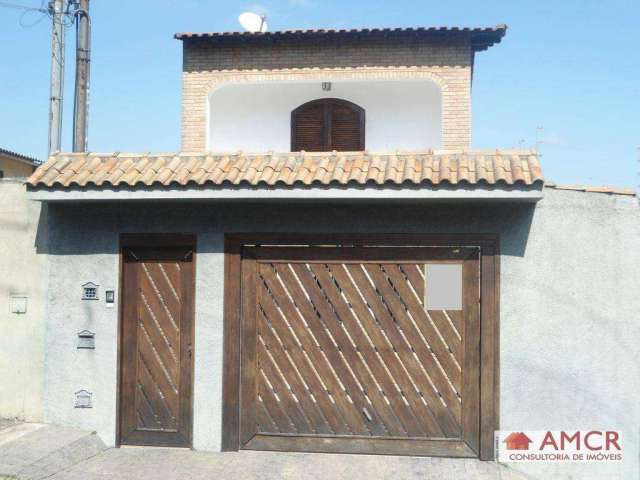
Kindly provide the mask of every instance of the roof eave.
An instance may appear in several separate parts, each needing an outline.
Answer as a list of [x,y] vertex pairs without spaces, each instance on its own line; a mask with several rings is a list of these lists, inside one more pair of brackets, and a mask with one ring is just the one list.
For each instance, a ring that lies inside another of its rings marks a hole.
[[174,38],[183,41],[191,41],[224,44],[271,43],[279,40],[318,41],[316,40],[341,38],[346,39],[397,38],[412,38],[421,37],[427,39],[468,39],[475,51],[482,51],[500,42],[505,35],[508,27],[504,24],[500,24],[493,27],[437,27],[393,28],[374,28],[339,30],[326,30],[322,29],[306,30],[293,30],[266,32],[183,32],[174,34]]
[[445,185],[431,186],[409,185],[377,185],[281,187],[225,186],[215,188],[195,187],[168,187],[156,188],[152,187],[112,188],[56,189],[28,188],[28,196],[32,201],[51,202],[168,201],[264,201],[270,202],[289,201],[303,202],[310,201],[355,202],[460,202],[513,201],[534,203],[543,198],[543,182],[536,182],[531,185],[498,186],[494,185]]
[[39,166],[42,162],[34,158],[1,148],[0,149],[0,155],[4,156],[9,157],[14,160],[35,167]]

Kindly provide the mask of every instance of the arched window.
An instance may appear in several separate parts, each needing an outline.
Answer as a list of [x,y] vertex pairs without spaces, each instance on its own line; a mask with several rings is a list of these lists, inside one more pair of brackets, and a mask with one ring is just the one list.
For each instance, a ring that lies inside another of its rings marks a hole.
[[365,110],[353,103],[345,100],[331,98],[310,101],[296,108],[291,114],[291,151],[298,151],[302,150],[309,151],[360,151],[365,149]]

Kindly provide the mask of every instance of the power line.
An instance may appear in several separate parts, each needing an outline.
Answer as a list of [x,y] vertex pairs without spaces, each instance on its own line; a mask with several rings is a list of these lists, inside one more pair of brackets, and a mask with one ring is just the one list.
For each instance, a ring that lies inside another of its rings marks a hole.
[[35,11],[43,13],[48,13],[48,10],[44,8],[40,7],[41,8],[35,7],[29,7],[22,5],[12,3],[0,0],[0,7],[10,8],[27,11]]
[[[49,8],[45,8],[45,0],[41,1],[40,7],[30,7],[9,2],[4,0],[0,0],[0,7],[3,7],[22,11],[18,22],[22,28],[29,28],[41,23],[42,20],[53,17],[52,13],[51,4]],[[66,30],[73,25],[75,20],[74,13],[70,11],[70,8],[76,4],[76,0],[65,0],[66,7],[63,6],[63,13],[58,20]],[[29,23],[25,22],[25,19],[27,15],[34,12],[41,14],[36,20]]]
[[[45,12],[40,11],[44,9],[45,0],[42,0],[40,6],[40,10],[35,11],[33,10],[23,10],[19,18],[19,22],[20,26],[24,28],[30,28],[35,26],[42,22],[46,18],[50,18],[50,12]],[[34,13],[36,14],[36,19],[28,23],[25,20],[27,16]]]

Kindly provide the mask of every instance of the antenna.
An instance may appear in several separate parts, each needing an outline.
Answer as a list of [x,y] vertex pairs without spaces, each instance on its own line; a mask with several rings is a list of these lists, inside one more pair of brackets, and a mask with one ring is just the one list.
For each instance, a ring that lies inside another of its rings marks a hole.
[[262,33],[266,32],[268,27],[266,20],[266,16],[257,14],[252,12],[245,12],[238,16],[238,20],[241,25],[247,32],[256,33]]

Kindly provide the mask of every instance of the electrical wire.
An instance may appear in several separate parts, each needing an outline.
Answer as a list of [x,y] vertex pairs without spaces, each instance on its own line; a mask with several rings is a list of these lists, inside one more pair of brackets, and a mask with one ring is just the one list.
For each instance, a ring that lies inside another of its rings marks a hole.
[[35,26],[42,22],[45,19],[50,17],[47,14],[40,12],[38,17],[33,21],[28,23],[25,21],[25,17],[30,14],[35,12],[28,10],[30,11],[25,11],[20,15],[18,23],[21,27],[26,28],[30,28]]
[[[53,18],[51,8],[45,8],[45,0],[41,0],[40,7],[30,7],[9,2],[4,0],[0,0],[0,7],[10,8],[23,11],[20,16],[18,22],[22,28],[30,28],[39,24],[46,18]],[[70,11],[72,6],[76,6],[77,10],[77,0],[68,0],[59,21],[65,29],[69,29],[75,22],[75,13]],[[41,15],[35,21],[29,22],[25,22],[25,17],[31,13],[40,13]]]
[[44,9],[45,0],[42,0],[39,8],[36,13],[40,14],[36,19],[36,20],[30,23],[25,23],[25,17],[30,14],[34,12],[33,10],[27,10],[23,11],[19,18],[19,23],[21,27],[26,28],[30,28],[35,26],[42,22],[46,18],[51,18],[51,15],[49,11]]
[[42,3],[40,8],[33,7],[29,7],[22,5],[12,3],[0,0],[0,7],[11,8],[20,10],[31,11],[35,11],[43,13],[48,13],[48,10],[43,8],[43,3],[45,2]]

